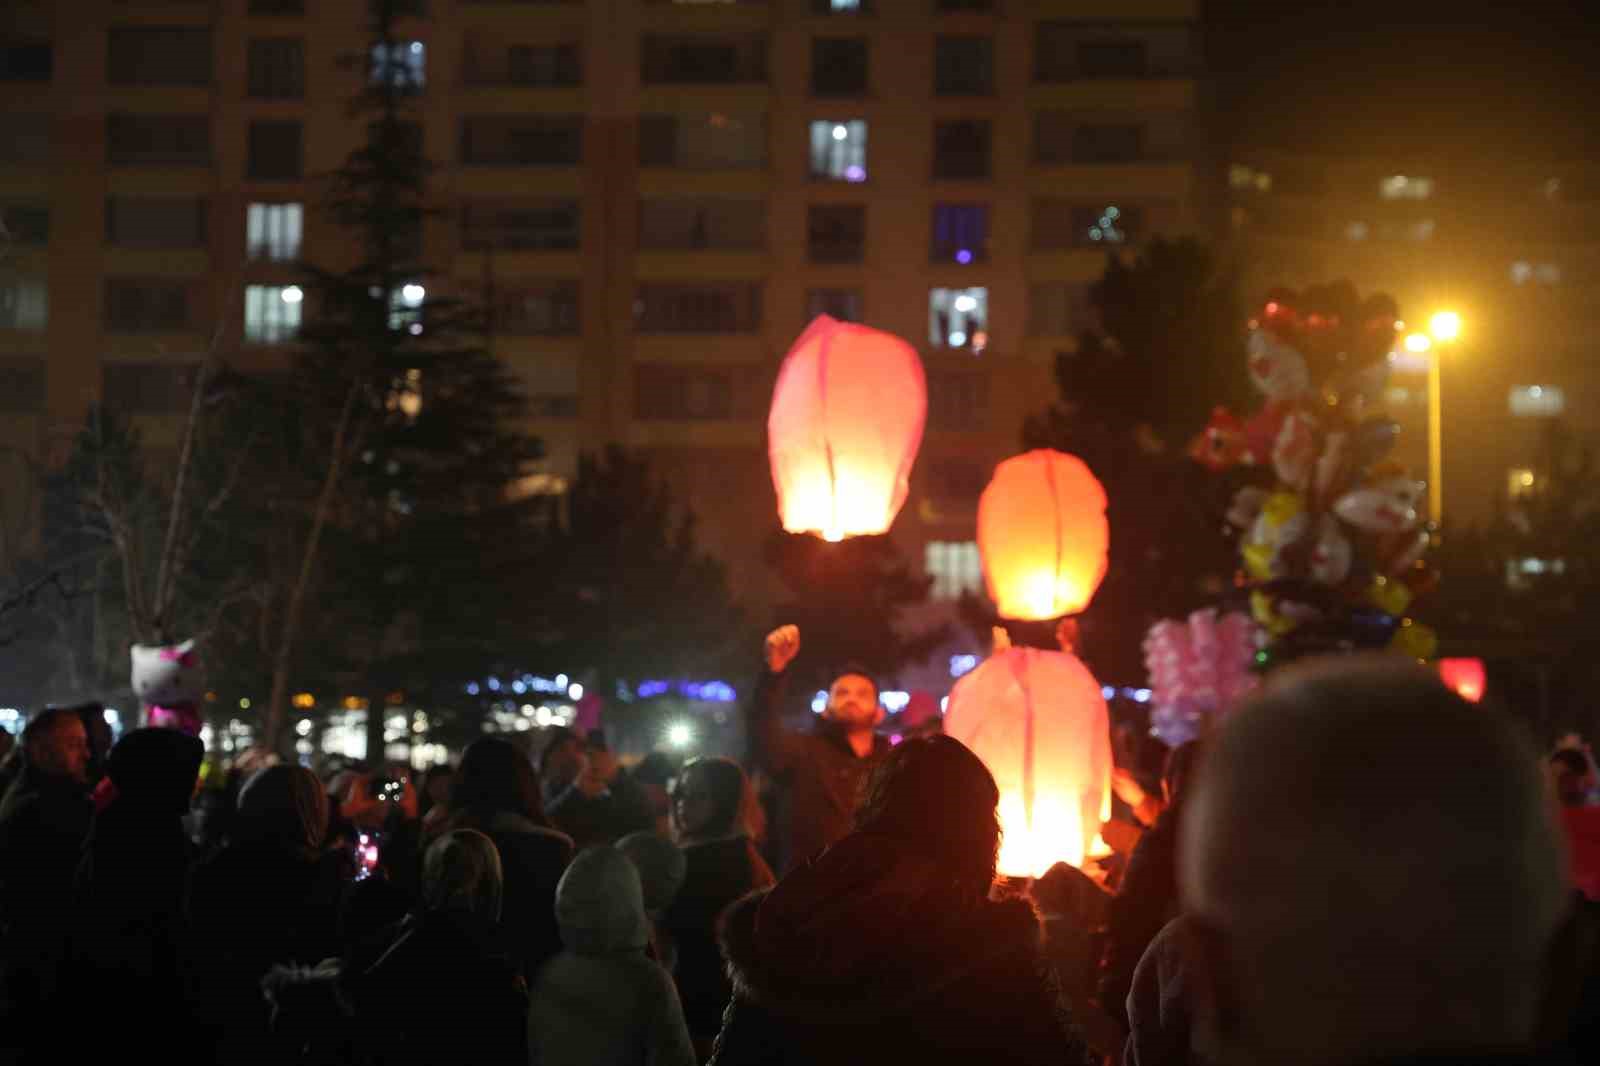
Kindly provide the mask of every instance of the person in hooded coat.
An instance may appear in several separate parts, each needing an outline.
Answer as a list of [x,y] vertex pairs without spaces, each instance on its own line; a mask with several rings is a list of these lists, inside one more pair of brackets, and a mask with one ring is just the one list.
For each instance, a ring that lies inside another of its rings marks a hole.
[[216,1030],[215,1061],[226,1063],[270,1062],[276,1054],[268,1041],[268,1009],[259,986],[262,978],[274,964],[310,966],[339,953],[338,920],[342,882],[338,856],[322,852],[329,816],[329,800],[315,775],[300,766],[278,765],[255,772],[239,794],[237,814],[226,846],[195,868],[188,902],[192,931],[198,946],[204,1021]]
[[717,939],[717,919],[730,904],[753,891],[773,886],[775,877],[755,847],[749,830],[750,812],[757,802],[746,775],[736,762],[722,758],[703,758],[686,765],[673,796],[674,826],[686,860],[686,879],[659,924],[675,953],[675,975],[689,1028],[697,1046],[708,1050],[721,1028],[722,1015],[732,995]]
[[83,1060],[171,1047],[176,1026],[189,1024],[194,1009],[192,955],[184,908],[192,848],[181,824],[195,789],[204,749],[198,738],[166,728],[141,728],[128,733],[111,750],[107,760],[108,789],[103,789],[104,805],[97,811],[77,874],[74,899],[75,923],[69,938],[60,990],[61,1002],[79,1012],[82,1004],[95,1003],[94,1024],[75,1031],[73,1049]]
[[387,1064],[473,1066],[522,1066],[526,1061],[527,990],[516,963],[506,949],[499,923],[505,887],[499,854],[488,836],[473,830],[453,830],[434,842],[424,854],[422,877],[423,911],[402,924],[398,939],[374,965],[347,985],[354,1008],[355,1026],[374,1066]]
[[894,1062],[926,1064],[1087,1064],[1090,1056],[1071,1023],[1066,1002],[1042,954],[1039,920],[1027,899],[990,900],[1000,837],[997,786],[982,762],[957,740],[943,736],[907,741],[896,747],[873,776],[853,832],[768,891],[745,897],[725,913],[723,941],[735,991],[711,1060],[717,1066],[840,1066]]
[[544,961],[561,949],[553,911],[556,885],[573,854],[572,839],[551,827],[544,813],[537,777],[527,756],[508,740],[487,736],[475,740],[465,749],[452,789],[444,829],[474,829],[487,835],[497,848],[504,873],[504,911],[500,919],[508,948],[525,979],[530,979]]
[[697,1062],[672,979],[662,967],[646,955],[650,932],[639,874],[629,859],[613,846],[596,846],[579,853],[563,876],[557,890],[556,913],[566,949],[543,966],[534,985],[529,1018],[529,1062],[534,1066],[694,1066]]

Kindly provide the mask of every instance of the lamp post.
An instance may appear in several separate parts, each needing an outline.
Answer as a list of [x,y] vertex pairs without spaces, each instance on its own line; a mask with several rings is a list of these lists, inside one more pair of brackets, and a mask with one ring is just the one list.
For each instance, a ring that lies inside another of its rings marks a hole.
[[1429,320],[1429,333],[1415,332],[1408,335],[1404,342],[1408,351],[1419,354],[1429,353],[1428,372],[1429,516],[1434,523],[1442,522],[1443,495],[1442,420],[1442,362],[1446,348],[1459,337],[1461,325],[1460,314],[1448,310],[1435,313]]

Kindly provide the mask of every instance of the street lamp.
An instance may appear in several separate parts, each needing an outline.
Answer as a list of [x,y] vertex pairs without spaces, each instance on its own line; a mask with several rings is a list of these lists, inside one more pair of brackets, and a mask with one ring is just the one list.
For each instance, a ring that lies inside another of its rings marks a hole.
[[[1429,328],[1438,350],[1433,352],[1429,362],[1429,507],[1431,519],[1436,523],[1442,522],[1443,491],[1442,432],[1442,381],[1441,366],[1445,351],[1460,335],[1461,317],[1456,311],[1442,310],[1432,315],[1429,321]],[[1414,334],[1407,338],[1407,347],[1414,352],[1424,352],[1435,345],[1425,343],[1420,347],[1412,347],[1412,338],[1420,338],[1424,343],[1430,339],[1425,335]]]

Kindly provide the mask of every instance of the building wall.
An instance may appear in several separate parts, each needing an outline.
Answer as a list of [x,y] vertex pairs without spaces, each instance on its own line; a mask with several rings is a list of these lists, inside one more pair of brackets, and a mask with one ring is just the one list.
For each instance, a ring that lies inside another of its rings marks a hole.
[[[524,284],[576,284],[579,326],[557,335],[498,333],[493,344],[529,386],[551,478],[571,477],[579,451],[618,442],[648,450],[702,520],[701,530],[759,616],[776,593],[759,553],[773,499],[765,468],[764,410],[779,359],[806,323],[811,289],[853,290],[864,322],[909,338],[924,353],[933,395],[929,431],[896,535],[919,566],[925,543],[972,540],[977,493],[993,464],[1016,450],[1022,419],[1054,398],[1051,360],[1079,327],[1084,287],[1101,273],[1108,242],[1082,240],[1080,210],[1121,206],[1127,251],[1150,233],[1195,230],[1199,44],[1194,0],[873,1],[867,11],[841,0],[771,0],[767,3],[551,3],[426,0],[426,15],[401,22],[401,36],[425,45],[426,87],[418,106],[426,154],[438,165],[431,196],[446,213],[426,229],[427,256],[459,294],[506,293]],[[216,335],[227,359],[257,370],[283,365],[288,348],[243,336],[243,286],[293,283],[291,264],[247,261],[245,216],[251,202],[305,203],[303,256],[335,264],[353,251],[316,209],[319,175],[337,166],[361,133],[343,107],[362,79],[337,61],[368,46],[361,4],[238,0],[144,4],[18,0],[7,46],[50,47],[51,75],[0,80],[1,134],[34,116],[49,127],[49,152],[0,154],[0,207],[48,207],[48,242],[16,249],[0,270],[46,283],[50,308],[44,328],[0,328],[0,353],[39,379],[38,403],[19,420],[41,452],[60,454],[90,403],[136,404],[155,435],[172,434],[183,377]],[[575,249],[464,248],[461,206],[487,198],[572,200],[582,205]],[[109,84],[111,33],[132,26],[209,28],[210,75],[195,85]],[[642,286],[702,282],[755,284],[760,313],[739,332],[653,332],[637,328]],[[640,224],[645,202],[686,198],[756,200],[764,216],[760,238],[738,248],[657,248]],[[468,118],[572,117],[581,124],[582,158],[574,165],[476,165],[465,159]],[[206,232],[197,248],[114,248],[106,241],[108,196],[204,196]],[[715,123],[765,123],[756,166],[703,168],[650,165],[661,114]],[[204,116],[211,152],[195,165],[111,165],[106,133],[111,114]],[[178,330],[119,332],[108,325],[107,278],[175,277],[192,292],[191,314]],[[930,288],[986,288],[986,349],[942,350],[930,341]],[[705,38],[737,48],[746,78],[711,83],[643,76],[673,62],[652,38]],[[865,180],[814,181],[810,172],[811,122],[867,123]],[[987,204],[989,256],[968,265],[930,248],[935,204]],[[269,100],[250,93],[253,42],[270,37],[303,42],[305,94]],[[807,243],[809,207],[862,207],[866,237],[857,262],[815,263]],[[935,124],[969,119],[990,124],[986,174],[960,179],[935,178]],[[935,92],[940,37],[988,39],[994,78],[985,91],[962,95]],[[249,176],[250,122],[298,121],[304,158],[299,176],[267,180]],[[813,92],[813,51],[819,38],[858,38],[867,55],[866,86],[834,95]],[[561,59],[510,56],[511,47],[571,46]],[[549,85],[551,66],[577,59],[579,83]],[[134,397],[115,366],[148,365]],[[1035,142],[1041,123],[1053,130],[1048,151]]]

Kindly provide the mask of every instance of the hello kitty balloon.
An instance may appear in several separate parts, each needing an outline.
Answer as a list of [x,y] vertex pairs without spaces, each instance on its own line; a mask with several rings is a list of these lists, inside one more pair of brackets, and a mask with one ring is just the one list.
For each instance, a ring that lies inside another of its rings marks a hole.
[[163,726],[198,735],[201,724],[200,706],[204,693],[204,674],[194,639],[175,646],[132,645],[132,688],[147,712],[148,723],[153,726]]

